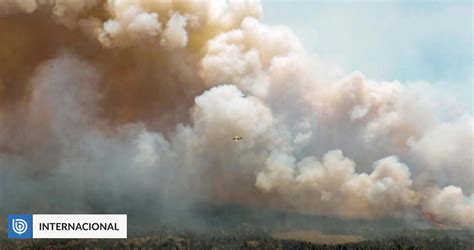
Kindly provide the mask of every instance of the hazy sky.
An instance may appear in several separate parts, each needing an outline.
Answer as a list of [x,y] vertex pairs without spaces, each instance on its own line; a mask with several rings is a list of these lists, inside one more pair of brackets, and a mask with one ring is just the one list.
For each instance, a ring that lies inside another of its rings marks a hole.
[[381,80],[398,80],[404,82],[409,82],[423,80],[440,86],[454,95],[472,110],[474,105],[472,101],[473,91],[473,5],[471,1],[432,2],[424,1],[413,2],[339,1],[264,1],[264,21],[271,24],[284,24],[290,26],[299,36],[308,52],[338,66],[345,72],[360,70],[369,78]]

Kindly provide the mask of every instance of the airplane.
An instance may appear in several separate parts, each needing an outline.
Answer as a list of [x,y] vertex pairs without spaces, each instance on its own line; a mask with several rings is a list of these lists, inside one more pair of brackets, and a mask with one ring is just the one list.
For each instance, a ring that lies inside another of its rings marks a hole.
[[231,139],[234,141],[238,141],[242,140],[242,136],[235,136]]

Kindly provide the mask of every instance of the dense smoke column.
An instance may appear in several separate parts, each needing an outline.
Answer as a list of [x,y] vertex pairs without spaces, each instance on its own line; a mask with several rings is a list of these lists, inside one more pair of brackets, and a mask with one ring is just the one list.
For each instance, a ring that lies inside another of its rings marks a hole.
[[[262,8],[258,2],[235,2],[227,3],[196,1],[31,1],[0,1],[0,210],[2,214],[24,212],[46,213],[61,212],[123,212],[146,215],[157,219],[170,216],[163,211],[185,210],[197,203],[232,203],[349,218],[375,219],[388,217],[403,218],[429,213],[439,223],[470,228],[474,225],[473,142],[473,117],[467,112],[445,115],[436,89],[425,83],[376,82],[357,72],[335,79],[325,75],[326,66],[309,58],[299,41],[288,28],[267,26],[261,22]],[[235,136],[243,136],[238,142],[231,140]]]

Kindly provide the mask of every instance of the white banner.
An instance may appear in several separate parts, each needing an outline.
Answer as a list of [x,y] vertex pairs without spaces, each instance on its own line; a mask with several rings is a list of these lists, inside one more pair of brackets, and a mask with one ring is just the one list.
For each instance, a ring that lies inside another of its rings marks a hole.
[[123,214],[33,214],[32,226],[33,232],[33,238],[53,238],[57,239],[62,238],[66,238],[70,239],[77,238],[86,238],[90,239],[95,238],[127,238],[127,215]]

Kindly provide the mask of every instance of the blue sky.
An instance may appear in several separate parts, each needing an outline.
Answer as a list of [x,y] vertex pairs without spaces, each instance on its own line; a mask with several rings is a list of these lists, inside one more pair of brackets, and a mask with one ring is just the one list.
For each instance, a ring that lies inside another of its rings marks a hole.
[[471,1],[411,1],[385,2],[367,1],[299,1],[295,2],[285,1],[264,1],[264,22],[271,24],[283,24],[291,27],[303,43],[307,51],[317,57],[339,67],[345,72],[359,70],[369,78],[380,80],[398,80],[402,82],[426,81],[439,86],[438,89],[449,92],[464,104],[472,111],[474,106],[473,97],[473,5]]

